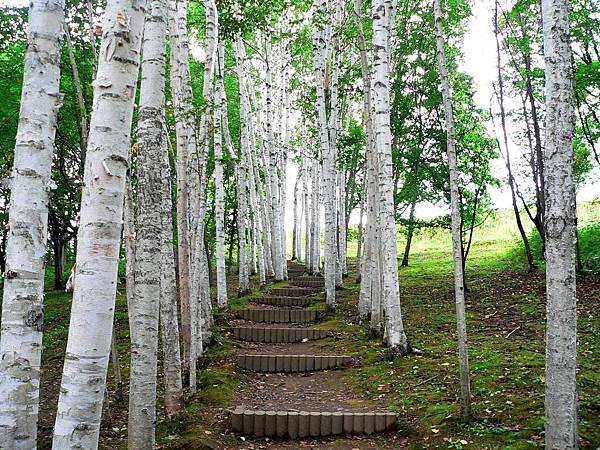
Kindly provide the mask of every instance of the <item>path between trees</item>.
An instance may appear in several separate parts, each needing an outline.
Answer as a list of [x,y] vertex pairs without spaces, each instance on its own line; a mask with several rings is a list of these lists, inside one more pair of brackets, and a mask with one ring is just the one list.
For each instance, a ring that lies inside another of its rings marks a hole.
[[[402,448],[401,435],[393,431],[396,427],[396,415],[376,403],[355,393],[343,369],[361,362],[343,354],[344,340],[343,335],[327,330],[327,325],[319,322],[323,317],[324,304],[313,296],[323,289],[323,279],[304,276],[304,266],[289,261],[291,289],[279,288],[271,289],[264,298],[254,296],[250,310],[255,314],[249,315],[246,308],[234,310],[227,324],[236,341],[236,366],[245,365],[250,389],[242,390],[236,400],[236,407],[232,412],[228,430],[239,435],[240,448],[308,448],[331,449],[373,448]],[[316,311],[317,321],[300,323],[287,321],[304,315],[299,313]],[[309,306],[284,306],[304,298],[311,298],[312,302]],[[244,320],[242,317],[252,317],[255,321]],[[297,284],[302,286],[302,291],[296,288]]]

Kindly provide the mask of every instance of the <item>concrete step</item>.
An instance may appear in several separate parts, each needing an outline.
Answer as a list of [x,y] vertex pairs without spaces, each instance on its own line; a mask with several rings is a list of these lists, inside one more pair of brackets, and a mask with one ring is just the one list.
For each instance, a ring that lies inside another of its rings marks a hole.
[[309,296],[319,291],[319,289],[310,288],[294,287],[289,287],[287,288],[273,288],[268,291],[268,295],[269,294],[273,296],[298,297]]
[[242,368],[259,372],[273,372],[286,373],[309,372],[339,368],[349,364],[352,360],[351,356],[341,355],[330,355],[326,356],[312,355],[267,355],[243,354],[237,356],[237,365]]
[[288,274],[288,278],[300,277],[306,273],[304,270],[300,269],[288,269],[287,276]]
[[373,412],[327,412],[285,411],[262,411],[250,410],[239,407],[233,411],[231,419],[232,430],[245,435],[252,435],[258,437],[274,437],[295,439],[311,437],[315,438],[341,434],[358,435],[368,435],[393,429],[397,419],[395,413]]
[[298,309],[297,310],[291,309],[242,309],[235,312],[242,319],[255,322],[272,323],[306,323],[316,321],[318,311],[314,310]]
[[320,288],[324,287],[324,281],[323,279],[317,280],[308,280],[301,278],[294,278],[290,280],[290,281],[292,285],[299,287]]
[[275,306],[291,307],[295,306],[300,307],[305,307],[310,305],[311,299],[307,297],[283,297],[267,296],[265,297],[254,297],[250,299],[251,302]]
[[250,327],[233,327],[234,338],[250,342],[273,343],[290,343],[301,342],[305,339],[312,340],[325,338],[330,333],[326,330],[303,328],[272,328]]

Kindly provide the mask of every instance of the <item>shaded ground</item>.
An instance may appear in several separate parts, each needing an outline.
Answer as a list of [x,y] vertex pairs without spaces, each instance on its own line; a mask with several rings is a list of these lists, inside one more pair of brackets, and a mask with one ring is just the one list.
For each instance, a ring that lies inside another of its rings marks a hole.
[[[476,421],[468,426],[460,421],[451,264],[447,251],[416,252],[409,268],[401,270],[402,307],[408,336],[414,346],[424,353],[388,362],[380,341],[367,338],[365,327],[357,323],[355,314],[358,289],[353,276],[346,280],[346,289],[338,292],[339,309],[338,316],[316,326],[336,331],[335,337],[306,344],[296,344],[299,352],[347,353],[361,361],[359,366],[303,377],[255,374],[236,370],[233,355],[242,348],[232,340],[224,317],[218,318],[214,344],[207,352],[199,378],[199,393],[189,399],[185,412],[171,420],[165,419],[161,406],[157,436],[159,448],[171,449],[234,448],[396,449],[405,448],[529,449],[542,447],[543,438],[544,325],[543,275],[525,273],[491,244],[474,247],[468,266],[467,277],[470,288],[467,299],[473,403]],[[244,440],[229,431],[229,409],[246,402],[253,405],[327,409],[343,406],[389,409],[400,414],[400,430],[366,439],[351,439],[310,441],[288,444],[264,440]],[[581,449],[600,447],[600,277],[587,276],[579,279],[579,385]],[[49,449],[63,360],[62,356],[68,330],[70,295],[50,292],[46,303],[40,439],[40,449]],[[125,299],[120,295],[117,310],[117,335],[122,358],[121,366],[124,378],[124,399],[117,399],[112,378],[109,372],[108,410],[104,417],[100,449],[126,448],[128,361],[128,333]],[[235,299],[235,306],[247,305],[247,299]],[[232,298],[236,281],[231,278]]]

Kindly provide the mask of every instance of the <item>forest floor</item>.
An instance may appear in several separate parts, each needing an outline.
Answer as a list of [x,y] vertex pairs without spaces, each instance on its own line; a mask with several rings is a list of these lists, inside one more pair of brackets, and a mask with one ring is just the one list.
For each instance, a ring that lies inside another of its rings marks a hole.
[[[198,393],[188,400],[185,411],[173,419],[166,419],[160,404],[157,434],[158,447],[166,449],[253,449],[264,448],[363,449],[443,448],[460,449],[527,449],[543,447],[544,325],[544,291],[543,272],[527,273],[504,243],[491,242],[474,246],[468,263],[467,276],[469,287],[467,302],[474,422],[467,425],[460,420],[454,305],[452,290],[451,262],[446,248],[416,248],[409,267],[400,271],[403,315],[408,339],[423,353],[388,361],[380,339],[368,339],[366,326],[359,324],[356,312],[358,289],[353,266],[343,289],[338,291],[338,311],[336,316],[316,326],[335,331],[335,337],[300,345],[295,351],[348,354],[361,362],[346,369],[300,377],[250,373],[236,368],[233,355],[253,344],[242,344],[234,340],[225,317],[219,315],[213,343],[206,352],[200,373]],[[398,431],[367,437],[288,442],[269,439],[244,438],[230,431],[229,412],[239,404],[278,408],[293,407],[335,409],[341,405],[398,412]],[[600,277],[589,275],[578,278],[579,320],[578,388],[581,448],[597,448],[600,443]],[[49,449],[68,329],[70,294],[48,291],[46,302],[40,438],[40,449]],[[117,397],[111,369],[101,440],[101,449],[126,448],[127,430],[128,334],[125,298],[121,293],[117,303],[116,323],[124,385],[123,399]],[[236,281],[232,276],[229,284],[233,308],[248,304],[248,297],[235,299]]]

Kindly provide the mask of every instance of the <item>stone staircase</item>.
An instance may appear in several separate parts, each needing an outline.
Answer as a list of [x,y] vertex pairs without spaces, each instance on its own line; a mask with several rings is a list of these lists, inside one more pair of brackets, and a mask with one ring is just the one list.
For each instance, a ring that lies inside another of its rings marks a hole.
[[[306,324],[317,321],[321,317],[320,310],[307,308],[314,302],[312,295],[323,290],[324,278],[306,276],[304,266],[294,262],[288,262],[288,276],[291,287],[271,288],[264,297],[255,297],[250,300],[256,307],[234,311],[232,317],[235,322],[232,326],[233,335],[236,340],[247,343],[259,352],[242,352],[237,355],[236,363],[239,368],[256,373],[257,377],[275,374],[291,377],[300,377],[324,371],[324,376],[336,377],[334,370],[346,368],[356,362],[348,355],[298,354],[298,350],[308,353],[305,347],[307,342],[326,338],[332,335],[330,331],[317,328],[305,328]],[[231,426],[234,432],[259,438],[274,437],[291,439],[316,438],[338,435],[367,435],[392,429],[396,422],[395,414],[387,412],[357,411],[345,411],[352,408],[343,406],[344,411],[302,411],[295,408],[287,410],[263,410],[245,405],[237,407],[232,413]]]

